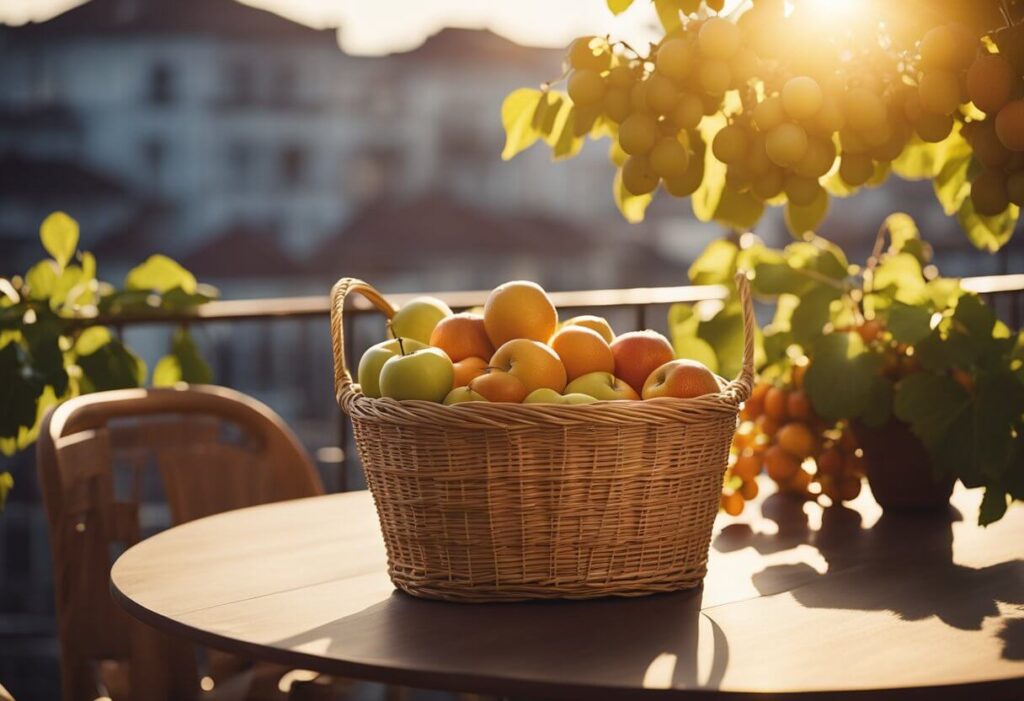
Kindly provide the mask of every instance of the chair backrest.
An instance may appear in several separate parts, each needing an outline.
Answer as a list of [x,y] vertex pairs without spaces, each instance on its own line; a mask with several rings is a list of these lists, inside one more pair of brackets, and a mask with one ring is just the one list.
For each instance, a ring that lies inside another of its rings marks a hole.
[[116,553],[147,535],[141,507],[165,500],[172,525],[234,508],[324,493],[322,485],[310,459],[286,424],[264,404],[235,391],[220,387],[194,385],[180,388],[119,390],[80,396],[55,407],[43,421],[37,446],[38,472],[49,523],[61,654],[63,698],[67,701],[96,698],[103,665],[113,660],[129,662],[130,693],[121,694],[133,699],[188,698],[197,694],[195,651],[133,621],[114,605],[109,594],[109,570]]

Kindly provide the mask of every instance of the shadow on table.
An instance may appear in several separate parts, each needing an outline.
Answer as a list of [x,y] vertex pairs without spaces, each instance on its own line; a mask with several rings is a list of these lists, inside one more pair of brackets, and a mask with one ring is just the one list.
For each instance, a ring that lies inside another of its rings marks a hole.
[[[700,590],[632,599],[607,599],[573,602],[532,602],[466,605],[422,600],[397,592],[378,604],[325,625],[273,643],[276,648],[327,644],[320,656],[359,660],[399,670],[434,673],[438,687],[531,694],[541,693],[543,686],[556,684],[581,690],[597,687],[718,689],[730,659],[727,641],[718,625],[700,613]],[[429,679],[396,676],[393,682],[431,686]]]
[[[820,530],[811,530],[800,501],[774,494],[764,501],[763,515],[779,524],[779,535],[756,534],[747,526],[738,523],[725,528],[715,541],[715,549],[727,551],[751,546],[764,555],[806,544],[816,548],[829,565],[824,575],[805,563],[769,566],[752,577],[758,592],[767,595],[787,591],[805,607],[892,612],[904,620],[921,620],[934,615],[951,627],[966,630],[980,630],[986,618],[1001,616],[998,604],[1024,605],[1024,560],[1018,559],[982,568],[974,568],[956,564],[953,558],[953,524],[963,518],[953,506],[938,512],[884,513],[872,527],[864,530],[860,513],[843,505],[824,508]],[[1003,643],[1003,658],[1024,660],[1024,619],[1008,619],[998,634]]]

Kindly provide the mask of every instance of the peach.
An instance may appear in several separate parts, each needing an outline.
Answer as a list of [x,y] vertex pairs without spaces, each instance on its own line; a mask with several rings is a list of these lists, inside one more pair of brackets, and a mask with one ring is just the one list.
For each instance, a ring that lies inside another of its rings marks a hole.
[[520,403],[525,399],[529,392],[526,386],[516,377],[505,371],[491,369],[471,381],[468,386],[469,390],[476,393],[491,402],[497,402]]
[[670,343],[663,335],[651,330],[628,332],[618,336],[610,346],[615,360],[614,374],[626,382],[638,393],[642,392],[645,382],[652,372],[674,358],[674,351]]
[[567,381],[566,371],[559,356],[549,347],[535,340],[519,338],[506,342],[496,351],[489,364],[494,369],[505,371],[519,379],[527,388],[528,393],[543,386],[560,392],[565,388]]
[[615,361],[608,343],[598,332],[583,326],[570,325],[564,327],[551,338],[549,345],[557,353],[563,364],[569,381],[592,372],[614,372]]
[[528,339],[546,343],[557,327],[557,311],[543,289],[535,283],[526,281],[514,281],[501,284],[489,294],[484,307],[484,322],[487,335],[494,346],[499,347],[512,339]]
[[718,381],[707,367],[698,361],[686,359],[678,359],[667,362],[651,373],[643,388],[642,395],[643,399],[650,399],[660,397],[692,398],[721,391]]
[[434,328],[429,340],[429,345],[442,348],[455,363],[470,357],[490,358],[495,349],[486,333],[483,316],[467,313],[460,313],[442,319]]
[[458,362],[454,363],[454,387],[460,387],[468,385],[472,379],[484,373],[487,368],[487,361],[479,357],[468,357]]

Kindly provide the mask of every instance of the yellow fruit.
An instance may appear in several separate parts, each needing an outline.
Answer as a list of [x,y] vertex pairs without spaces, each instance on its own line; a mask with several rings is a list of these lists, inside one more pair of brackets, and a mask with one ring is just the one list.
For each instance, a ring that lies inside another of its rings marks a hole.
[[698,70],[698,77],[701,86],[706,93],[715,96],[723,95],[729,88],[732,82],[732,75],[730,65],[724,61],[714,60],[707,60],[702,63]]
[[1019,99],[1004,105],[997,115],[995,125],[996,133],[999,139],[1007,149],[1017,152],[1024,151],[1024,99]]
[[645,97],[647,105],[652,113],[661,115],[669,113],[677,103],[680,97],[680,92],[671,79],[660,74],[656,73],[648,79]]
[[604,80],[596,70],[588,69],[577,69],[570,74],[567,84],[568,95],[577,106],[587,106],[599,104],[605,96],[606,88]]
[[773,96],[765,99],[754,108],[753,115],[753,120],[758,129],[763,132],[767,132],[781,125],[785,120],[785,111],[781,96]]
[[[489,367],[506,372],[520,380],[529,392],[542,388],[549,388],[559,392],[565,389],[567,382],[566,370],[560,358],[554,350],[541,342],[524,338],[516,338],[501,345],[490,360]],[[470,383],[471,390],[476,380]],[[597,336],[598,341],[604,342]]]
[[817,179],[804,177],[795,174],[791,174],[785,178],[784,185],[784,190],[789,201],[798,206],[805,206],[814,202],[820,195],[823,189]]
[[787,81],[783,87],[781,94],[784,109],[791,118],[797,120],[806,120],[812,118],[818,113],[822,106],[824,98],[823,92],[818,84],[813,78],[806,76],[797,76]]
[[750,501],[758,497],[759,490],[757,482],[753,480],[745,481],[740,489],[740,493],[745,501]]
[[1013,67],[1007,59],[999,54],[985,54],[977,58],[967,72],[967,94],[978,109],[987,114],[995,114],[1009,101],[1016,78]]
[[862,154],[844,153],[841,159],[839,171],[839,175],[843,182],[852,187],[859,187],[868,181],[874,173],[874,165],[873,161],[869,156]]
[[952,130],[954,125],[954,118],[949,115],[940,115],[928,113],[921,116],[915,123],[915,130],[918,136],[924,141],[930,143],[937,143],[942,141],[948,137]]
[[653,147],[658,135],[658,124],[653,116],[642,113],[634,113],[625,119],[620,125],[618,138],[620,146],[624,152],[630,155],[642,155],[648,153]]
[[557,311],[543,289],[535,283],[526,281],[512,281],[499,286],[489,294],[484,307],[484,324],[488,337],[496,348],[511,340],[520,338],[546,342],[554,332],[557,325]]
[[686,78],[692,67],[693,61],[692,50],[688,42],[680,38],[673,38],[665,41],[658,49],[656,59],[656,65],[657,71],[672,79],[679,80]]
[[573,41],[568,50],[568,59],[571,66],[576,69],[588,69],[600,72],[608,68],[611,61],[611,53],[607,40],[593,36],[583,36]]
[[728,164],[738,163],[746,158],[749,144],[746,132],[743,128],[734,124],[723,127],[715,136],[712,143],[712,152],[719,161]]
[[634,155],[629,157],[623,165],[622,172],[622,183],[625,189],[630,193],[637,196],[650,193],[656,188],[659,182],[659,177],[652,167],[648,158],[641,155]]
[[801,461],[815,453],[816,443],[814,436],[806,424],[798,422],[792,422],[783,426],[776,435],[777,444],[793,457]]
[[704,108],[702,100],[698,97],[690,93],[682,93],[672,111],[670,117],[674,125],[681,129],[691,130],[696,128],[700,123],[704,115]]
[[751,452],[745,452],[738,457],[736,462],[732,468],[732,473],[746,481],[753,480],[761,471],[762,463],[760,457]]
[[800,471],[800,465],[799,461],[778,445],[768,447],[764,454],[764,463],[767,474],[776,482],[782,484],[786,482]]
[[742,513],[745,504],[742,496],[739,492],[735,492],[728,494],[724,494],[721,498],[721,507],[729,516],[737,516]]
[[773,162],[781,167],[788,167],[800,161],[806,153],[808,146],[808,141],[806,133],[800,126],[790,123],[783,123],[770,131],[766,136],[765,145],[767,155]]
[[919,93],[922,109],[933,114],[946,115],[955,111],[960,103],[960,84],[957,75],[948,71],[937,71],[924,74],[919,83]]
[[650,165],[655,174],[663,178],[672,178],[681,177],[686,171],[689,165],[689,154],[687,150],[675,136],[667,136],[659,139],[656,143],[649,156]]
[[[777,422],[781,422],[786,420],[788,416],[787,411],[787,393],[784,389],[777,387],[772,387],[765,393],[764,404],[764,414]],[[775,433],[766,431],[764,433]]]
[[714,59],[728,60],[736,54],[740,47],[742,36],[738,27],[732,22],[723,18],[711,17],[704,22],[698,34],[698,44],[702,53],[708,57]]
[[564,322],[563,327],[573,325],[581,326],[595,331],[601,335],[607,343],[613,342],[615,338],[615,334],[609,322],[603,317],[592,315],[582,315],[568,319]]

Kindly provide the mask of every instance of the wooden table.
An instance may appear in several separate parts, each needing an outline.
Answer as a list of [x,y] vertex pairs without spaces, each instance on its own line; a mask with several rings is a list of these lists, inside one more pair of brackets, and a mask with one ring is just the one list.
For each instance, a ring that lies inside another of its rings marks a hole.
[[984,530],[975,525],[980,495],[957,487],[950,512],[931,516],[883,515],[866,491],[850,508],[822,508],[773,494],[737,518],[719,518],[704,590],[635,599],[466,606],[420,600],[395,591],[385,575],[385,556],[372,501],[366,492],[334,495],[229,512],[173,528],[131,548],[113,565],[112,594],[128,612],[155,627],[216,648],[317,671],[417,687],[557,699],[737,698],[758,693],[801,693],[803,698],[1024,699],[1024,506],[1013,506],[1001,522]]

